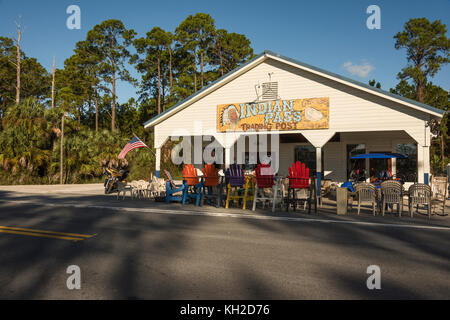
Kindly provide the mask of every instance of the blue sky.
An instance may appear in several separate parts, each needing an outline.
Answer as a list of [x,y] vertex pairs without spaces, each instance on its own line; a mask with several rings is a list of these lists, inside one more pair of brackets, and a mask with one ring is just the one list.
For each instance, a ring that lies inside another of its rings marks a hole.
[[[132,28],[141,36],[155,26],[172,31],[190,14],[201,12],[209,13],[215,20],[217,28],[224,28],[231,32],[244,33],[251,41],[256,54],[267,49],[321,68],[367,83],[373,77],[382,84],[382,88],[387,90],[398,82],[396,75],[406,63],[405,51],[395,50],[393,35],[401,30],[405,22],[411,18],[425,17],[432,21],[439,19],[450,29],[450,0],[435,0],[421,1],[411,0],[381,1],[377,0],[307,1],[264,0],[254,1],[245,0],[209,1],[197,0],[185,1],[171,0],[165,1],[137,0],[117,1],[113,0],[69,1],[30,1],[0,0],[0,36],[14,36],[15,28],[14,21],[21,15],[23,24],[26,28],[21,46],[28,56],[36,57],[43,66],[50,70],[55,55],[57,67],[62,67],[64,60],[72,54],[75,43],[85,38],[87,31],[104,20],[113,18],[122,20],[127,28]],[[374,3],[381,8],[381,30],[369,30],[366,26],[366,21],[369,16],[366,12],[366,8]],[[77,4],[81,10],[81,30],[68,30],[65,22],[69,16],[66,12],[67,6]],[[450,91],[450,66],[446,65],[432,81]],[[120,84],[118,90],[119,101],[123,102],[136,95],[136,88],[126,84]],[[132,70],[133,75],[137,77],[136,71]]]

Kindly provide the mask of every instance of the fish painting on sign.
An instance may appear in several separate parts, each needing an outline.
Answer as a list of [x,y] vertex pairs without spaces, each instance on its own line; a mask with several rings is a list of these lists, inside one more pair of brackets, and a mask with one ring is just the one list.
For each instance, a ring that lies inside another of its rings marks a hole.
[[[302,105],[305,109],[304,114],[306,119],[310,121],[318,121],[324,118],[325,118],[324,114],[318,110],[314,108],[314,104],[312,99],[305,99],[302,101]],[[321,104],[325,103],[329,103],[328,102],[327,98],[326,100],[318,99],[317,103]]]
[[313,108],[309,107],[305,109],[305,118],[310,121],[318,121],[324,118],[324,115],[319,111]]

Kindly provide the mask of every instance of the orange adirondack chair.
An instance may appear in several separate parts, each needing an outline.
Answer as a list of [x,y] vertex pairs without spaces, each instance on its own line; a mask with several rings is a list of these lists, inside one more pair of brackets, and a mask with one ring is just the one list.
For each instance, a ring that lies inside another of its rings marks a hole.
[[184,204],[187,199],[195,199],[195,204],[197,207],[200,203],[202,186],[203,186],[203,179],[200,179],[197,174],[197,169],[191,164],[186,164],[182,171],[183,178],[187,186],[183,194],[183,199],[182,204]]
[[205,167],[202,169],[204,182],[203,183],[201,201],[201,205],[203,205],[205,199],[210,200],[207,202],[211,203],[210,199],[214,199],[216,207],[220,206],[222,202],[223,185],[221,177],[219,175],[217,168],[212,164],[205,164]]
[[[315,197],[314,186],[314,179],[311,179],[310,174],[309,168],[306,168],[305,164],[297,160],[289,169],[289,184],[287,196],[286,210],[288,211],[291,204],[292,204],[295,212],[296,206],[298,202],[308,204],[308,213],[312,212],[311,211],[311,206],[312,198]],[[297,199],[297,191],[301,189],[301,196]],[[317,205],[314,199],[315,211],[317,211]],[[292,192],[292,198],[290,197]]]
[[186,180],[188,186],[194,186],[199,183],[199,178],[197,174],[197,169],[191,164],[186,164],[182,171],[182,173],[184,180]]

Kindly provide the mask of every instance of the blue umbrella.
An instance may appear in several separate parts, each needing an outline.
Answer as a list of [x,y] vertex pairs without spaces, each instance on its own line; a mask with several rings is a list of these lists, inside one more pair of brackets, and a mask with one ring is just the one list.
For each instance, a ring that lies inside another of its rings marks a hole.
[[406,159],[407,157],[407,155],[396,153],[370,153],[366,154],[361,154],[353,156],[349,159],[388,159],[393,158]]

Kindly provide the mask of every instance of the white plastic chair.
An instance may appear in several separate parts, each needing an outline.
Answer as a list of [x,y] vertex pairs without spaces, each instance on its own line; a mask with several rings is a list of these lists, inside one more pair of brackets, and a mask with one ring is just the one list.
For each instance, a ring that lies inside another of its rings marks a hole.
[[258,188],[257,182],[255,185],[254,197],[252,210],[255,211],[256,207],[256,204],[258,201],[262,203],[263,209],[265,206],[265,201],[269,202],[272,201],[272,212],[275,212],[275,208],[280,203],[282,207],[284,193],[283,180],[281,177],[274,177],[274,185],[270,188]]
[[132,197],[132,187],[125,182],[123,182],[119,181],[118,183],[117,200],[119,200],[119,197],[122,192],[123,195],[122,200],[124,200],[126,195],[126,192],[130,192],[130,196]]
[[285,191],[285,187],[283,183],[284,178],[282,177],[275,177],[275,184],[273,188],[272,210],[272,212],[275,212],[275,208],[279,203],[281,210],[283,206],[283,202]]
[[130,182],[131,192],[131,199],[137,198],[139,195],[139,182],[134,180]]
[[139,199],[144,198],[144,199],[147,198],[147,192],[148,182],[147,182],[144,180],[138,180],[136,186],[137,184],[136,192]]
[[148,197],[157,197],[162,196],[165,192],[165,180],[161,178],[158,178],[154,176],[152,176],[151,182],[147,184],[147,189],[146,189]]

